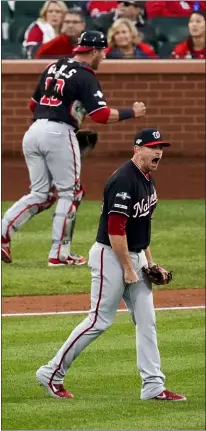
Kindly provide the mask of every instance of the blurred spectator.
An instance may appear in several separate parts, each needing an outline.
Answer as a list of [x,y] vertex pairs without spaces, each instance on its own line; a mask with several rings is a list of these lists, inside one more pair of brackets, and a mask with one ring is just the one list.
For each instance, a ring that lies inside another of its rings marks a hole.
[[71,6],[70,7],[68,1],[66,1],[66,3],[69,9],[74,8],[76,10],[78,9],[82,11],[84,15],[88,15],[88,5],[89,1],[87,0],[83,0],[79,1],[75,1],[73,5]]
[[120,18],[114,22],[112,26],[108,32],[108,47],[105,51],[106,57],[108,59],[140,59],[157,58],[157,56],[152,48],[147,44],[139,41],[139,35],[134,24],[128,19]]
[[107,34],[109,29],[117,19],[122,18],[126,18],[131,20],[135,25],[137,29],[142,40],[144,40],[152,44],[156,48],[155,32],[151,25],[149,25],[145,22],[144,13],[144,9],[145,1],[118,1],[117,9],[113,12],[102,14],[97,18],[94,18],[93,23],[95,29],[101,31],[105,34]]
[[146,9],[147,19],[150,19],[158,17],[186,17],[190,15],[193,10],[197,11],[198,10],[206,10],[206,1],[173,1],[168,0],[166,1],[158,1],[148,0],[150,1],[146,1]]
[[67,0],[66,2],[65,0],[66,6],[67,4],[68,9],[73,9],[81,11],[84,13],[88,12],[87,11],[87,6],[88,0],[77,0],[71,1],[73,0]]
[[205,18],[206,16],[204,12],[192,12],[189,19],[188,25],[189,31],[189,35],[188,39],[176,45],[171,55],[171,58],[176,59],[205,59],[206,57],[205,33],[206,28],[205,27]]
[[29,26],[25,34],[25,39],[23,45],[26,51],[26,58],[32,58],[37,49],[40,44],[45,43],[53,39],[60,34],[60,30],[63,20],[65,13],[68,9],[64,2],[59,0],[57,1],[46,1],[44,5],[40,11],[40,17],[34,22]]
[[14,14],[15,8],[15,0],[9,0],[7,1],[8,5],[8,6],[12,14]]
[[111,12],[115,10],[118,4],[118,2],[116,1],[89,1],[87,5],[87,8],[89,13],[91,17],[97,17],[103,13]]
[[65,14],[63,24],[62,23],[61,35],[51,40],[51,41],[41,45],[35,54],[35,58],[57,58],[71,55],[74,47],[78,44],[78,39],[81,34],[85,29],[85,20],[84,16],[80,10],[71,9]]
[[7,1],[1,1],[1,20],[2,40],[8,40],[9,38],[9,25],[11,21],[13,18],[13,11],[10,7]]

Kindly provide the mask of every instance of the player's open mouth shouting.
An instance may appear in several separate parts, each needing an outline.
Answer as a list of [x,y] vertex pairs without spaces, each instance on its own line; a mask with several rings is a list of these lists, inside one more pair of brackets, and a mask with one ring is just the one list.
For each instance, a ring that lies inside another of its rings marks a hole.
[[161,160],[162,156],[163,155],[159,156],[158,156],[152,159],[151,163],[154,167],[155,166],[156,169],[158,165],[160,160]]

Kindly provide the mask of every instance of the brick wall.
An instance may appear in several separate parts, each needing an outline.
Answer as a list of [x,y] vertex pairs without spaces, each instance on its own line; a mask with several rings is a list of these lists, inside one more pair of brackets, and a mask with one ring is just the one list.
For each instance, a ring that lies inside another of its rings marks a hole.
[[[157,127],[163,132],[164,138],[172,141],[172,147],[164,153],[164,159],[155,176],[159,196],[163,199],[186,198],[204,198],[204,162],[205,132],[205,62],[192,60],[184,61],[129,61],[109,61],[102,64],[98,76],[109,105],[116,108],[131,107],[134,100],[143,101],[147,107],[147,115],[143,120],[135,119],[111,125],[99,125],[88,120],[83,125],[95,127],[99,132],[99,142],[95,150],[84,162],[82,173],[82,179],[87,191],[86,199],[101,199],[104,182],[113,171],[131,155],[134,135],[137,129],[144,127]],[[16,199],[28,191],[29,182],[27,170],[23,158],[17,156],[21,155],[21,143],[23,135],[30,123],[32,117],[28,108],[28,102],[41,73],[48,63],[42,60],[32,61],[4,61],[2,63],[2,200]]]
[[[205,111],[205,91],[204,62],[199,63],[195,61],[182,62],[160,61],[133,62],[128,61],[117,63],[112,61],[102,65],[98,76],[109,106],[118,108],[131,106],[134,101],[143,101],[147,107],[147,115],[143,120],[136,119],[107,126],[91,123],[87,120],[85,124],[96,128],[100,133],[99,144],[95,152],[96,156],[106,152],[115,156],[126,153],[131,147],[134,135],[137,129],[150,126],[159,128],[164,134],[165,139],[170,139],[173,145],[170,155],[192,155],[195,147],[195,155],[201,155],[204,151]],[[22,137],[31,120],[31,115],[28,109],[28,102],[38,80],[40,72],[44,69],[47,63],[43,61],[3,61],[2,68],[2,156],[9,153],[15,155],[21,151],[21,143]]]

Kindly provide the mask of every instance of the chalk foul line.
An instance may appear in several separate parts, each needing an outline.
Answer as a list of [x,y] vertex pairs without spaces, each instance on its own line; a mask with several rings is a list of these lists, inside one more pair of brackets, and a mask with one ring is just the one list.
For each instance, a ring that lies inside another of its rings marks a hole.
[[[88,314],[90,310],[78,310],[76,311],[68,311],[48,312],[40,312],[10,313],[4,313],[3,312],[2,317],[26,317],[43,316],[64,315],[77,315]],[[155,308],[155,311],[161,311],[182,310],[205,309],[205,305],[201,305],[199,306],[185,306],[169,307]],[[128,312],[128,310],[126,309],[118,309],[117,312]]]

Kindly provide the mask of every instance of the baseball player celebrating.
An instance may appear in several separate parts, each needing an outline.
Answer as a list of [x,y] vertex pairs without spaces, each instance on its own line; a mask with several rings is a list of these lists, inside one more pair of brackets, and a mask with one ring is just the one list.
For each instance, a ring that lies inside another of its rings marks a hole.
[[158,351],[152,288],[152,282],[158,285],[169,283],[172,278],[171,272],[154,263],[150,249],[151,223],[152,215],[157,203],[157,194],[150,173],[156,170],[163,154],[163,148],[171,145],[162,139],[159,131],[155,129],[144,129],[135,136],[133,158],[127,162],[113,173],[104,189],[104,197],[101,215],[96,240],[89,253],[89,264],[92,276],[91,293],[91,309],[87,318],[73,330],[68,339],[49,363],[39,368],[36,373],[37,378],[40,384],[46,387],[51,396],[62,398],[70,398],[74,396],[63,387],[63,380],[66,372],[76,358],[87,346],[112,325],[119,304],[122,297],[131,315],[136,328],[137,362],[142,381],[141,400],[151,399],[177,401],[182,401],[187,399],[183,396],[169,391],[164,387],[165,377],[160,368],[160,356]]
[[82,198],[83,192],[80,182],[80,172],[81,166],[79,145],[76,134],[87,113],[93,121],[100,123],[113,123],[131,118],[144,116],[146,112],[144,103],[135,102],[132,108],[116,110],[108,107],[94,71],[104,58],[104,49],[108,45],[103,33],[96,31],[87,31],[82,34],[78,45],[74,50],[75,57],[71,58],[64,58],[48,66],[42,75],[30,103],[30,107],[34,114],[34,121],[23,137],[23,152],[29,172],[31,187],[31,192],[24,196],[5,213],[2,223],[2,260],[8,264],[12,261],[10,248],[11,236],[33,216],[50,207],[55,200],[53,194],[49,193],[52,185],[56,188],[58,195],[57,205],[53,220],[52,241],[48,264],[50,266],[65,266],[73,263],[82,264],[82,256],[71,255],[70,249],[73,226],[78,205]]

